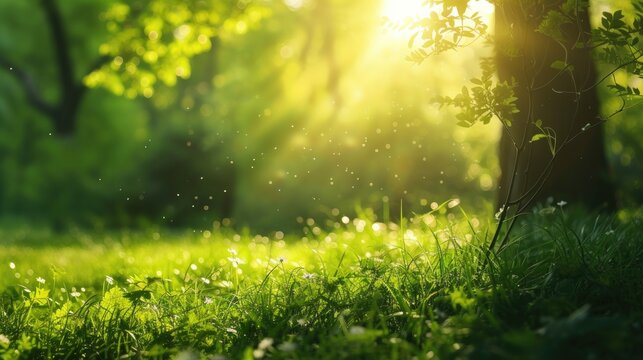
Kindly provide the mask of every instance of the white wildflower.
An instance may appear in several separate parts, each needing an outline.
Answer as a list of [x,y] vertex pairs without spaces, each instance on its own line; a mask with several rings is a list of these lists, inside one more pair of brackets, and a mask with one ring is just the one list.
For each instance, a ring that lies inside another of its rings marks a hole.
[[44,284],[46,282],[44,278],[40,277],[37,277],[36,280],[38,282],[41,284]]
[[213,302],[212,298],[208,297],[205,297],[204,300],[204,304],[207,305],[212,304]]
[[111,276],[107,276],[106,275],[105,280],[109,285],[113,285],[114,284],[114,280]]
[[313,279],[315,276],[315,274],[306,272],[306,273],[303,274],[303,278],[307,280]]
[[10,342],[9,338],[6,336],[2,334],[0,334],[0,346],[5,347],[5,348],[9,346]]
[[232,264],[232,266],[236,268],[237,267],[241,264],[245,264],[245,261],[242,259],[238,257],[227,257],[228,261]]
[[10,269],[12,269],[12,270],[16,268],[16,266],[14,262],[10,262],[9,265]]
[[208,284],[210,284],[210,279],[209,279],[205,277],[201,277],[200,279],[203,283],[207,285]]
[[557,205],[562,208],[563,206],[567,205],[567,202],[562,200],[558,202],[557,201]]
[[70,293],[71,296],[75,298],[77,298],[81,296],[81,293],[77,291],[74,291]]
[[502,214],[505,210],[505,206],[503,205],[498,211],[495,215],[495,219],[498,220],[499,220]]
[[269,348],[273,345],[274,341],[272,338],[268,337],[267,337],[263,339],[262,339],[258,345],[258,349],[260,349],[264,350]]
[[236,329],[232,328],[226,328],[226,331],[229,333],[236,334],[238,333]]

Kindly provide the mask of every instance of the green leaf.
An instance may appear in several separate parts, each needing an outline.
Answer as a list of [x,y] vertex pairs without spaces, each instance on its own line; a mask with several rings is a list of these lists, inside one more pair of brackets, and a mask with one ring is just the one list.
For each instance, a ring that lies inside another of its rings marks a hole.
[[530,143],[532,143],[548,137],[546,134],[540,133],[538,134],[533,135],[530,141]]
[[569,65],[564,61],[560,60],[556,60],[549,66],[554,69],[561,71],[566,69]]

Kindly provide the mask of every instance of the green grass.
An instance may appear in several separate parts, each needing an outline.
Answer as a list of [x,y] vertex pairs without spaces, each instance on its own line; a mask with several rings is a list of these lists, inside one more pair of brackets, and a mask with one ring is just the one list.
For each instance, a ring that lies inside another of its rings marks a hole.
[[382,224],[359,218],[344,226],[341,221],[324,224],[334,230],[328,234],[311,223],[304,238],[275,235],[268,237],[233,233],[230,229],[180,233],[161,231],[101,234],[76,231],[61,235],[33,229],[0,232],[0,358],[115,358],[244,359],[261,358],[290,359],[323,358],[440,359],[461,358],[490,359],[513,358],[635,358],[643,352],[643,226],[638,219],[624,224],[611,218],[559,211],[550,215],[532,215],[520,221],[509,245],[480,273],[479,258],[489,240],[486,226],[462,214],[418,217],[400,224]]

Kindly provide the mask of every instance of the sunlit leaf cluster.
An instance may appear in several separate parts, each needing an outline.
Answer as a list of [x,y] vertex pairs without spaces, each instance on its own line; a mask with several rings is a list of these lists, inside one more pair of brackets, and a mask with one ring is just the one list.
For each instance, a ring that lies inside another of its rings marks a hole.
[[192,70],[190,59],[212,49],[214,38],[224,32],[233,33],[243,33],[267,15],[267,10],[249,2],[226,2],[145,0],[134,2],[117,2],[102,14],[102,19],[111,35],[109,39],[100,46],[100,52],[105,60],[105,65],[85,77],[85,82],[89,87],[103,86],[115,94],[133,97],[141,95],[151,97],[159,83],[168,86],[173,86],[178,80],[190,77]]
[[435,1],[425,1],[433,9],[427,17],[409,17],[399,22],[388,21],[388,25],[394,28],[412,31],[413,35],[409,39],[408,46],[413,49],[408,56],[409,61],[420,63],[432,55],[468,46],[477,40],[486,36],[488,26],[481,14],[467,9],[468,0],[441,0]]
[[456,107],[460,111],[456,116],[459,126],[469,127],[478,122],[487,124],[494,118],[500,120],[502,124],[508,127],[511,127],[513,116],[520,111],[516,104],[517,99],[514,94],[515,82],[510,83],[506,81],[500,82],[494,78],[494,68],[492,59],[484,59],[481,63],[483,67],[483,72],[481,77],[471,79],[472,86],[463,86],[460,93],[452,97],[440,97],[436,100],[442,105],[447,105]]
[[[598,49],[597,56],[601,61],[613,68],[611,82],[608,87],[621,97],[632,96],[638,96],[642,93],[637,86],[626,83],[633,78],[643,78],[643,63],[641,59],[643,55],[643,49],[641,45],[641,38],[643,34],[643,2],[633,2],[634,11],[633,18],[629,19],[624,15],[622,9],[614,12],[603,12],[601,20],[601,26],[593,31],[593,46]],[[614,75],[618,72],[623,73],[625,82]]]

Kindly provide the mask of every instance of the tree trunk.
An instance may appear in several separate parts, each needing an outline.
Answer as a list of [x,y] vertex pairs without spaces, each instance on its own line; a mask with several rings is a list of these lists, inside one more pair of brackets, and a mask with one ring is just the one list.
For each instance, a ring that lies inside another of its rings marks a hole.
[[[75,68],[71,53],[71,47],[67,37],[64,20],[55,0],[40,0],[39,4],[45,15],[55,54],[55,64],[57,73],[58,97],[57,101],[47,101],[43,96],[41,89],[29,72],[22,68],[19,62],[12,62],[6,54],[0,54],[0,66],[13,75],[25,91],[26,99],[31,106],[49,119],[56,134],[62,137],[72,136],[76,130],[78,114],[82,100],[87,90],[81,79],[77,79]],[[100,56],[91,66],[85,74],[89,74],[111,60],[108,56]]]
[[[519,112],[513,120],[511,127],[503,129],[499,153],[501,172],[499,186],[498,209],[509,198],[514,210],[522,210],[552,197],[556,202],[560,201],[608,210],[616,209],[616,201],[604,150],[604,131],[600,117],[600,110],[596,87],[597,77],[590,50],[586,47],[576,46],[588,40],[590,29],[588,7],[586,3],[577,12],[576,23],[565,24],[561,29],[564,38],[569,41],[563,46],[551,38],[535,31],[548,11],[559,9],[563,0],[547,0],[540,2],[521,0],[511,0],[498,5],[496,12],[496,57],[499,80],[504,81],[517,81],[516,94]],[[550,128],[555,136],[555,142],[546,139],[530,142],[533,135],[542,132],[533,124],[538,120],[542,121],[542,128]],[[567,59],[567,70],[553,69],[552,64],[556,61]],[[552,146],[556,149],[552,155]]]

